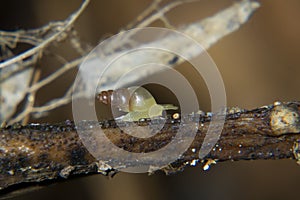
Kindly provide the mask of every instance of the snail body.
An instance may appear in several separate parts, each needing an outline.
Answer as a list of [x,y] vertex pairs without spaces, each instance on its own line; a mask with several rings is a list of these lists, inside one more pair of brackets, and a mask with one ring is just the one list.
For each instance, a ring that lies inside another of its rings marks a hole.
[[171,104],[165,104],[161,105],[156,103],[156,101],[149,91],[142,87],[132,86],[134,87],[122,88],[115,90],[101,91],[97,96],[97,100],[102,103],[107,105],[111,105],[113,107],[118,108],[119,111],[127,112],[128,113],[120,118],[126,121],[137,121],[142,118],[150,118],[162,116],[164,110],[176,110],[179,108]]

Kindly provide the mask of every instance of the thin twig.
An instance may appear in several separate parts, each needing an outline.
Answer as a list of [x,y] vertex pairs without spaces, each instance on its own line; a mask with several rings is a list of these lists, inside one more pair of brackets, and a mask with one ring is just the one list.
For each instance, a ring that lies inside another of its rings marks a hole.
[[[31,110],[33,107],[35,102],[36,92],[37,91],[33,91],[28,94],[27,101],[25,106],[25,110]],[[38,67],[36,67],[33,75],[33,79],[31,85],[34,85],[40,78],[41,73],[41,69]],[[22,124],[27,124],[30,118],[30,114],[28,113],[24,118],[22,121]]]
[[27,107],[19,114],[14,118],[8,121],[7,124],[11,124],[16,123],[20,121],[26,116],[32,113],[37,113],[39,114],[35,116],[42,116],[43,113],[54,109],[67,104],[71,102],[72,98],[79,98],[85,96],[81,93],[78,93],[72,96],[72,92],[73,90],[72,85],[67,91],[64,96],[60,98],[54,99],[46,103],[45,105],[36,107]]
[[86,57],[81,57],[67,63],[61,67],[61,68],[50,75],[46,77],[46,78],[30,87],[28,90],[28,92],[32,92],[37,90],[50,83],[69,70],[74,68],[78,66],[85,58]]
[[[49,111],[63,105],[69,104],[72,99],[72,93],[71,93],[73,88],[71,87],[66,93],[63,98],[61,98],[55,99],[47,103],[46,105],[38,107],[34,107],[32,110],[32,113],[38,112],[38,113],[42,112]],[[78,94],[73,98],[78,98],[84,96],[82,95]]]
[[89,2],[89,0],[84,0],[81,6],[75,13],[71,15],[64,25],[59,28],[57,32],[52,35],[37,46],[13,58],[2,63],[0,63],[0,69],[8,66],[19,61],[22,61],[24,57],[25,58],[31,57],[33,55],[39,52],[51,43],[59,38],[60,35],[66,32],[73,24],[76,20],[81,14],[88,4]]
[[158,9],[159,8],[159,4],[160,4],[162,0],[153,0],[151,4],[140,14],[136,17],[134,21],[128,24],[126,27],[127,30],[130,29],[134,28],[136,25],[137,24],[138,24],[142,21],[154,11]]
[[[152,23],[160,19],[164,22],[164,19],[162,19],[161,18],[165,17],[165,14],[175,8],[181,5],[181,4],[194,2],[198,0],[174,0],[176,1],[172,1],[166,5],[160,8],[156,7],[157,6],[158,6],[160,2],[155,2],[148,7],[139,17],[140,18],[137,22],[137,24],[133,26],[132,24],[128,25],[133,27],[134,28],[141,28],[149,26]],[[120,45],[118,47],[125,45],[124,42],[127,42],[130,37],[135,33],[135,31],[133,31],[128,34],[124,35],[124,38],[122,38],[116,42]],[[155,10],[157,11],[153,13],[151,12]],[[135,30],[137,31],[139,29]],[[111,49],[114,50],[114,48]]]
[[190,3],[195,2],[200,0],[175,0],[177,1],[172,1],[163,7],[157,10],[158,11],[154,13],[149,16],[145,16],[145,18],[139,21],[142,21],[136,25],[135,28],[147,27],[149,25],[155,21],[161,19],[161,17],[165,15],[166,13],[175,8],[185,3]]
[[[249,15],[254,12],[258,5],[257,3],[249,2],[240,2],[226,9],[221,11],[214,16],[206,19],[189,24],[179,30],[192,37],[204,45],[205,50],[213,44],[219,39],[235,30],[248,20]],[[63,22],[52,22],[42,28],[15,33],[11,33],[7,42],[10,45],[16,45],[16,38],[22,38],[29,41],[33,40],[33,42],[43,39],[43,35],[47,35],[47,32],[58,34],[62,30],[67,31],[66,27],[62,29],[65,25],[69,26],[74,19],[83,11],[86,0],[81,8]],[[162,20],[165,24],[165,26],[170,26],[170,24],[165,16],[165,14],[181,4],[196,1],[194,0],[186,0],[188,1],[179,0],[173,1],[160,8],[159,6],[160,0],[157,0],[150,5],[138,18],[137,23],[135,27],[144,27],[150,24],[156,20]],[[43,80],[33,85],[27,90],[22,90],[24,95],[38,90],[57,79],[60,76],[69,70],[79,65],[84,58],[79,58],[65,64],[58,70]],[[22,120],[24,116],[34,113],[37,111],[45,112],[55,108],[54,106],[66,105],[72,99],[68,96],[64,96],[60,98],[68,98],[66,99],[56,99],[38,108],[29,109],[22,112],[14,119],[10,122],[16,122],[16,119]],[[118,37],[108,45],[108,52],[114,53],[98,60],[99,64],[97,64],[98,67],[104,63],[116,54],[121,53],[117,51],[127,41],[122,37]],[[194,51],[184,44],[178,43],[178,49],[182,50],[184,54],[188,54],[192,57],[197,56],[199,52]],[[30,66],[35,63],[38,57],[34,53],[32,59],[25,59],[18,67],[18,68],[26,66]],[[160,62],[168,65],[170,61],[175,58],[173,54],[169,56],[159,57],[161,55],[152,55],[161,60]],[[161,38],[166,42],[162,45],[168,49],[168,45],[174,46],[174,40],[178,41],[171,36],[169,42],[167,38]],[[7,72],[1,75],[1,81],[3,82],[15,72]],[[104,83],[108,86],[114,83],[116,76],[115,71],[111,78],[109,73],[108,76],[111,83]],[[147,57],[136,59],[132,56],[132,61],[140,60],[141,62],[146,61],[150,57],[147,53]],[[93,76],[87,80],[83,80],[85,84],[89,84],[95,81]],[[183,59],[177,59],[178,60],[171,65],[175,66],[183,62]],[[129,70],[127,68],[121,67],[118,73],[126,73],[120,70]],[[73,42],[76,48],[79,44],[77,38]],[[130,79],[133,81],[143,78],[142,76],[141,77],[137,77]],[[148,70],[147,75],[149,75],[156,72]],[[84,53],[84,49],[79,47],[80,53]],[[210,24],[218,24],[217,28]],[[130,37],[129,33],[123,37]],[[91,86],[84,85],[84,89]],[[159,41],[152,41],[155,43],[159,43]],[[72,88],[74,83],[70,83]]]

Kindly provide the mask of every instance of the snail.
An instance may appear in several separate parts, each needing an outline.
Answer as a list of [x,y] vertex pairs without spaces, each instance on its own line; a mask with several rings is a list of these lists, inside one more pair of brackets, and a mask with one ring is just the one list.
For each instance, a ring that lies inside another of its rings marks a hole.
[[122,88],[115,90],[102,91],[98,94],[96,98],[100,102],[107,105],[111,105],[113,108],[117,108],[120,111],[126,112],[128,113],[120,118],[124,121],[137,121],[143,118],[151,118],[158,117],[162,116],[164,110],[176,110],[179,108],[171,104],[157,104],[156,101],[149,91],[142,87],[132,86],[134,87]]

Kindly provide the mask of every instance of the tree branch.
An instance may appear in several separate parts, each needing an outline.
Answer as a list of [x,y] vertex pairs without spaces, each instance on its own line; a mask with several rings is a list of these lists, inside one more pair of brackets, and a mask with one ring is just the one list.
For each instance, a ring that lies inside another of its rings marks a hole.
[[[96,124],[100,125],[107,138],[117,146],[129,152],[143,153],[154,151],[161,148],[172,140],[180,126],[189,126],[189,121],[199,120],[199,127],[196,136],[187,151],[170,164],[160,169],[154,167],[165,158],[161,157],[148,160],[153,164],[153,168],[149,173],[161,170],[168,174],[183,170],[186,165],[196,165],[199,161],[208,161],[204,167],[206,170],[210,163],[225,161],[268,159],[293,159],[300,160],[299,146],[300,140],[300,102],[293,102],[285,103],[275,102],[274,104],[251,110],[247,110],[236,108],[227,109],[226,120],[220,138],[208,155],[200,160],[198,154],[211,120],[211,113],[194,114],[183,116],[179,119],[168,119],[163,128],[155,136],[148,138],[137,138],[125,133],[121,130],[122,126],[131,127],[135,125],[149,127],[149,119],[137,122],[125,122],[121,125],[112,120],[111,121],[93,122],[89,121],[81,122],[89,127],[89,131],[97,131]],[[111,158],[104,156],[102,160],[97,160],[93,157],[82,143],[77,133],[77,128],[71,120],[56,125],[42,124],[31,124],[24,126],[16,124],[0,129],[0,184],[1,190],[13,185],[26,182],[39,182],[52,179],[67,178],[71,175],[98,173],[105,175],[114,174],[118,169],[136,166],[129,164],[125,166],[118,166],[112,167],[107,164]],[[105,145],[97,145],[98,149],[105,148]],[[122,156],[114,158],[122,162]],[[186,136],[191,137],[188,130]],[[177,147],[181,145],[179,140]]]

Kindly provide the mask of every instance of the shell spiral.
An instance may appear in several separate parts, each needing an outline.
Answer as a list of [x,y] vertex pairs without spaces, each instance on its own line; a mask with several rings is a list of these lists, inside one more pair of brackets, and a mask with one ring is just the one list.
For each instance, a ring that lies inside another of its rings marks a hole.
[[127,88],[122,88],[115,90],[101,91],[97,96],[97,100],[102,103],[107,105],[111,105],[116,107],[121,111],[127,112],[131,112],[135,111],[140,112],[149,110],[151,106],[156,105],[156,102],[154,98],[149,91],[142,87],[131,87]]
[[156,103],[156,101],[149,91],[142,87],[132,86],[134,87],[123,88],[112,90],[104,91],[100,92],[97,96],[97,100],[102,103],[107,105],[111,105],[113,109],[116,108],[120,111],[127,112],[128,114],[123,116],[123,120],[130,121],[136,121],[142,118],[148,118],[162,116],[163,110],[176,110],[179,108],[171,104],[160,105]]

